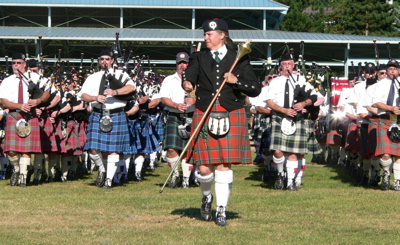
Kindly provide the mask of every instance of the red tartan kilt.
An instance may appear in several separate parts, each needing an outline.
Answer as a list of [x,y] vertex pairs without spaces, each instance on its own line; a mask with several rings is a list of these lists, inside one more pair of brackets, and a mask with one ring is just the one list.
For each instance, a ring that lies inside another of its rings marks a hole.
[[387,131],[391,124],[392,124],[390,120],[379,119],[379,121],[377,133],[377,146],[375,154],[375,156],[379,156],[383,154],[387,154],[395,156],[400,156],[400,143],[394,143],[389,139],[387,135]]
[[[188,152],[187,150],[187,163],[198,164],[219,164],[223,163],[240,164],[238,163],[248,164],[252,163],[250,145],[247,128],[247,120],[244,108],[240,109],[229,112],[230,125],[230,129],[227,135],[218,138],[208,133],[207,125],[208,117],[207,118],[202,129],[195,139],[191,142]],[[193,118],[192,134],[199,123],[204,114],[205,113],[196,108]],[[226,111],[221,105],[214,106],[212,111]]]
[[329,145],[339,145],[339,147],[342,143],[342,135],[337,132],[336,130],[331,130],[333,131],[329,131],[327,134],[326,144]]
[[39,121],[42,127],[41,134],[41,136],[43,140],[42,146],[42,150],[44,153],[48,153],[52,152],[57,153],[65,153],[65,145],[63,139],[61,128],[61,123],[57,120],[55,124],[51,122],[49,117],[45,117]]
[[368,139],[367,152],[368,156],[375,156],[375,154],[377,146],[377,141],[378,119],[372,118],[370,118],[370,123],[368,127]]
[[67,132],[67,138],[64,140],[65,142],[66,153],[69,155],[82,155],[83,151],[83,148],[86,142],[85,122],[78,123],[73,120],[69,120],[67,124],[66,130]]
[[359,151],[361,150],[359,142],[359,137],[357,124],[353,122],[351,122],[348,126],[347,133],[345,150],[348,151]]
[[33,118],[29,120],[32,130],[29,136],[23,138],[17,135],[16,130],[16,122],[22,118],[18,112],[13,112],[7,117],[6,128],[6,132],[4,140],[4,152],[14,151],[22,153],[42,153],[42,142],[40,130],[40,126],[39,122],[37,118]]

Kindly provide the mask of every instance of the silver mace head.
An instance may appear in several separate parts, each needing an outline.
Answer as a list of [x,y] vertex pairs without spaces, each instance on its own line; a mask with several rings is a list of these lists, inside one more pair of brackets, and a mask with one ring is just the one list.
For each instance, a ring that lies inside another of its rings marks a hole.
[[236,58],[239,60],[245,55],[251,52],[253,50],[250,48],[251,42],[250,40],[246,40],[245,43],[241,44],[238,45],[238,50]]

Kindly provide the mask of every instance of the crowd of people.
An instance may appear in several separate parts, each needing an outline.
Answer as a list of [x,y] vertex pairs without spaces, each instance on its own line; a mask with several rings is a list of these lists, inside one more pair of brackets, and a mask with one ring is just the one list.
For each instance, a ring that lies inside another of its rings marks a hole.
[[[98,72],[83,72],[70,68],[64,76],[46,76],[41,63],[20,53],[12,55],[12,74],[3,77],[0,87],[2,168],[0,174],[5,177],[7,165],[10,172],[10,185],[23,187],[57,181],[66,182],[77,178],[78,166],[83,171],[98,171],[96,186],[106,189],[129,182],[128,174],[131,166],[135,181],[142,181],[144,167],[154,171],[161,158],[171,167],[172,178],[169,183],[170,188],[199,186],[202,195],[201,218],[207,221],[212,220],[212,185],[215,181],[216,210],[215,221],[218,226],[227,226],[225,214],[233,181],[232,165],[253,163],[264,168],[263,181],[272,181],[275,189],[295,191],[301,186],[306,164],[305,154],[313,154],[313,161],[322,164],[347,166],[351,174],[358,178],[362,185],[379,186],[385,190],[389,189],[400,190],[400,149],[396,146],[400,141],[399,114],[399,63],[392,59],[385,65],[366,64],[363,74],[350,76],[346,88],[341,89],[339,103],[332,105],[329,93],[325,93],[321,83],[312,82],[300,69],[292,52],[283,53],[277,69],[272,69],[262,82],[258,81],[246,54],[238,60],[229,35],[228,25],[225,21],[216,19],[203,22],[204,40],[208,49],[188,54],[182,51],[176,55],[176,72],[164,79],[138,69],[133,72],[118,64],[118,58],[113,50],[103,49],[98,56]],[[256,157],[252,160],[248,128],[249,123],[251,127],[250,135],[254,142]],[[245,104],[251,106],[251,119],[246,117]],[[390,183],[391,172],[394,172],[394,185]]]

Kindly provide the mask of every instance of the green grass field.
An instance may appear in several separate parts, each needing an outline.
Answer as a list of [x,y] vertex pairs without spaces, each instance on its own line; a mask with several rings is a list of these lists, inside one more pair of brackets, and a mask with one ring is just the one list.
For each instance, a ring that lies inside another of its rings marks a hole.
[[255,166],[233,166],[235,178],[227,211],[229,225],[225,227],[217,227],[214,222],[205,222],[200,219],[201,194],[199,188],[195,187],[188,189],[172,189],[166,188],[161,195],[159,191],[170,169],[163,163],[153,172],[146,172],[143,182],[131,182],[126,185],[106,190],[96,187],[94,181],[97,174],[81,176],[79,180],[65,183],[50,183],[39,186],[30,186],[26,188],[10,187],[8,180],[0,181],[1,204],[0,219],[0,244],[7,244],[395,244],[400,242],[400,192],[359,187],[348,175],[346,170],[319,165],[307,165],[304,177],[304,184],[298,192],[273,190],[272,185],[261,182],[261,170]]

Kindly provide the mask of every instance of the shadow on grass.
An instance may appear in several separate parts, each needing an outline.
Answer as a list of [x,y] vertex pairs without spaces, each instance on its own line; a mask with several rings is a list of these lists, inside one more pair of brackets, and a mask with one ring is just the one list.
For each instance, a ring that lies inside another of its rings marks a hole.
[[265,174],[265,168],[263,167],[258,167],[253,171],[249,172],[249,176],[245,178],[245,180],[256,181],[260,184],[254,184],[251,186],[258,187],[269,189],[274,189],[274,186],[275,178],[271,176],[267,176],[263,174]]
[[[201,217],[200,212],[200,208],[188,208],[184,209],[176,209],[170,213],[173,215],[179,215],[184,217],[193,218],[198,220],[202,220]],[[241,218],[239,214],[239,213],[236,212],[226,211],[226,216],[228,220],[231,219],[236,219]],[[213,219],[215,219],[215,216],[216,210],[211,211],[213,215]]]

